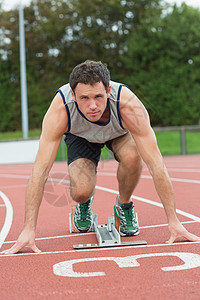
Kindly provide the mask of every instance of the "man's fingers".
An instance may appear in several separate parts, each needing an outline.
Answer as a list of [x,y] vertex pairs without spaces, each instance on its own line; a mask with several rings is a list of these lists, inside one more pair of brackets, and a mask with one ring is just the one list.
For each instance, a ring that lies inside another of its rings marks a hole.
[[166,241],[167,244],[171,244],[178,238],[179,238],[183,237],[192,242],[200,241],[200,237],[199,237],[195,235],[190,233],[191,232],[185,231],[185,232],[181,234],[177,234],[176,236],[173,234],[172,233],[168,241]]
[[42,252],[35,244],[31,246],[30,246],[33,252],[36,253],[41,253]]
[[14,254],[18,252],[25,246],[26,246],[26,245],[25,241],[23,244],[21,241],[17,241],[12,247],[8,249],[3,251],[2,254]]
[[14,254],[18,252],[22,247],[19,246],[15,244],[16,245],[14,245],[10,248],[1,252],[0,254]]
[[171,235],[168,241],[167,241],[164,243],[171,244],[175,241],[175,239],[177,238]]
[[14,254],[18,252],[24,247],[26,246],[31,248],[32,251],[36,253],[40,253],[42,251],[34,244],[36,243],[31,244],[25,243],[16,242],[12,247],[8,249],[1,252],[0,253],[0,254],[4,254],[6,255],[10,254]]

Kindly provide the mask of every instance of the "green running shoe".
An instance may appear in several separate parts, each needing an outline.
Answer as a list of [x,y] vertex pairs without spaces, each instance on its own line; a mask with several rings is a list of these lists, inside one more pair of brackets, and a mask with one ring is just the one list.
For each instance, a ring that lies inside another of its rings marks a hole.
[[80,232],[89,232],[93,224],[92,223],[92,216],[91,207],[94,197],[93,195],[86,203],[77,203],[73,219],[73,222],[76,229]]
[[139,234],[139,228],[134,211],[134,205],[132,201],[126,204],[123,204],[120,206],[116,204],[115,203],[114,210],[115,216],[119,219],[120,223],[119,230],[120,235],[123,236],[134,236]]

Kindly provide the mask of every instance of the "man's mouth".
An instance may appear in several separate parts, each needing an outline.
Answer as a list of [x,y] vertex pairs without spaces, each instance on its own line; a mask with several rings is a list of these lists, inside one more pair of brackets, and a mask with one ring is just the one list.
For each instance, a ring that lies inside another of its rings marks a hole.
[[88,115],[91,116],[96,116],[100,113],[97,111],[93,111],[95,112],[88,112]]

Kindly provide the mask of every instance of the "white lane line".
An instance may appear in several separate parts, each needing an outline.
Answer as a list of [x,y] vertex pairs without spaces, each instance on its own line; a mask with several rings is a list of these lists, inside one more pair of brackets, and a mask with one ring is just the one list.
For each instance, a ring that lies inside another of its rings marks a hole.
[[0,207],[5,207],[5,204],[0,204]]
[[11,189],[22,188],[26,188],[27,186],[27,184],[22,184],[24,185],[12,185],[0,186],[1,189]]
[[[81,236],[83,237],[89,235],[95,235],[95,232],[90,232],[86,233],[78,233],[66,235],[56,236],[49,237],[35,238],[36,241],[47,240],[55,239],[70,238],[75,238]],[[160,224],[156,225],[152,225],[144,226],[140,226],[140,229],[145,229],[154,228],[165,227],[169,225],[167,224]],[[183,222],[180,223],[183,224],[198,223],[195,221],[185,221]],[[16,242],[16,240],[14,241],[7,241],[3,243],[5,244],[11,244]]]
[[[186,179],[176,178],[170,177],[171,181],[178,182],[191,183],[200,184],[200,180]],[[107,173],[101,172],[99,173],[98,174],[98,175],[103,176],[111,176],[116,177],[116,174],[114,173]],[[141,175],[141,178],[146,179],[152,179],[152,176],[148,175]]]
[[26,175],[22,175],[12,174],[0,174],[0,177],[6,178],[10,178],[23,179],[29,179],[30,176]]
[[[135,199],[142,202],[153,205],[159,207],[163,208],[163,205],[160,203],[147,199],[140,197],[133,195],[135,196],[131,196],[131,198]],[[179,209],[176,209],[176,212],[179,214],[191,219],[195,221],[200,222],[200,217],[198,217],[194,215],[183,211]],[[96,189],[102,190],[104,191],[118,195],[118,191],[116,190],[111,189],[98,186],[96,186]]]
[[[158,207],[163,208],[163,207],[162,203],[160,203],[144,198],[140,197],[133,195],[135,196],[131,196],[132,199],[135,199],[142,202],[153,205]],[[183,211],[179,209],[176,209],[177,214],[179,214],[191,219],[197,222],[200,222],[200,217],[198,217],[194,215]],[[116,190],[111,189],[99,186],[96,186],[96,189],[100,190],[114,194],[118,195],[119,192]],[[60,179],[52,178],[51,177],[51,181],[60,182]],[[69,180],[62,180],[62,183],[66,183],[69,184]]]
[[148,248],[155,247],[172,246],[187,245],[191,245],[200,244],[200,241],[196,242],[179,242],[171,244],[166,244],[168,243],[162,244],[143,245],[132,246],[114,247],[99,248],[75,250],[71,250],[55,251],[49,252],[31,253],[23,253],[11,254],[5,255],[7,254],[0,255],[0,257],[8,257],[12,256],[12,257],[27,256],[39,255],[56,254],[75,253],[79,252],[83,253],[84,252],[94,252],[105,251],[109,251],[116,250],[114,251],[120,250],[138,248]]
[[170,181],[178,182],[191,183],[200,184],[200,180],[185,179],[173,178],[169,178],[172,180]]
[[[200,169],[191,169],[187,168],[189,169],[185,168],[173,168],[167,167],[167,170],[170,171],[184,173],[199,173],[200,171]],[[144,171],[148,171],[148,168],[144,168]]]
[[6,208],[6,215],[4,224],[2,229],[0,233],[0,249],[4,242],[9,232],[10,228],[12,224],[13,214],[13,209],[11,204],[9,200],[6,195],[2,192],[0,190],[0,196],[3,200],[5,204]]
[[[188,183],[200,184],[200,180],[186,179],[176,178],[170,177],[171,181],[177,182]],[[22,175],[3,174],[0,174],[0,177],[7,178],[25,179],[29,179],[30,176]],[[111,176],[116,177],[116,173],[102,172],[98,172],[98,176]],[[152,176],[148,175],[141,175],[141,178],[146,179],[152,179]],[[49,177],[49,181],[50,180],[53,178]],[[63,178],[62,181],[63,182],[64,182]],[[67,176],[67,173],[63,173],[66,174]],[[62,180],[58,179],[60,180],[59,182]]]
[[[200,184],[200,180],[187,179],[175,178],[170,177],[171,181],[178,182],[191,183]],[[144,179],[152,179],[152,176],[148,175],[142,175],[141,177]]]
[[[139,201],[153,205],[158,207],[163,208],[163,206],[162,204],[151,200],[136,196],[134,196],[130,197]],[[178,209],[176,209],[176,211],[177,213],[193,220],[197,222],[200,222],[200,218],[191,214]],[[102,190],[106,192],[112,193],[118,195],[118,191],[116,190],[111,189],[98,186],[96,186],[96,189]],[[51,181],[60,182],[60,179],[53,178],[49,178]],[[66,183],[69,184],[69,180],[64,180],[63,178],[62,183],[62,184]],[[24,175],[23,178],[25,177]]]

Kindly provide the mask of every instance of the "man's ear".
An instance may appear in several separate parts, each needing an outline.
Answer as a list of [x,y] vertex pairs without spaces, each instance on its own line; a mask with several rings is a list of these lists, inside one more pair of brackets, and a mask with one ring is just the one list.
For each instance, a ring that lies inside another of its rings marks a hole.
[[76,97],[74,91],[73,93],[72,89],[70,89],[71,94],[74,101],[76,101]]
[[111,93],[111,86],[109,86],[107,93],[107,98],[109,98]]

